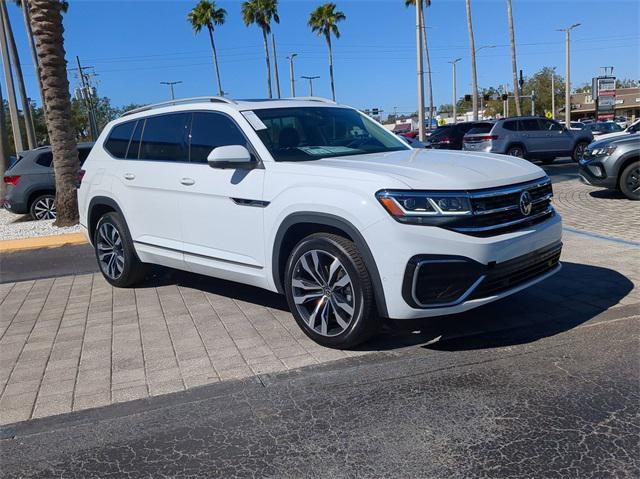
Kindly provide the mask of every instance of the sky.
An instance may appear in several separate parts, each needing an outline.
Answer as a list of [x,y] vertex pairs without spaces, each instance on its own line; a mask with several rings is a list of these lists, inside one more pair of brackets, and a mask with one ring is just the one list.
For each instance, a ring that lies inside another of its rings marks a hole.
[[[64,18],[66,54],[70,69],[75,66],[75,57],[79,56],[83,65],[92,66],[99,95],[110,97],[114,106],[157,102],[169,99],[169,90],[160,81],[182,81],[176,88],[176,97],[213,95],[217,92],[208,36],[204,32],[196,36],[185,18],[196,1],[122,1],[70,0],[70,8]],[[512,0],[519,67],[529,76],[545,66],[557,67],[559,74],[564,75],[564,34],[555,30],[577,23],[582,23],[572,34],[572,86],[587,83],[604,66],[615,66],[614,74],[620,78],[640,79],[640,0]],[[411,113],[417,109],[415,30],[415,10],[404,6],[404,0],[334,0],[347,19],[339,25],[341,37],[334,41],[334,65],[337,101],[360,108],[380,108],[387,112]],[[313,34],[307,26],[309,14],[321,0],[279,0],[280,24],[274,25],[282,96],[290,96],[288,55],[295,51],[296,94],[308,95],[308,83],[299,75],[320,75],[314,84],[314,95],[330,97],[327,48],[324,39]],[[261,98],[267,96],[265,62],[261,31],[257,26],[245,27],[240,16],[241,1],[218,1],[217,6],[227,9],[227,21],[215,31],[223,88],[231,98]],[[469,45],[464,0],[434,0],[426,12],[431,57],[434,105],[452,102],[451,60],[459,57],[457,91],[460,96],[471,91]],[[478,83],[480,88],[511,83],[511,64],[505,0],[471,0],[476,48],[494,45],[477,52]],[[39,103],[34,72],[19,9],[9,1],[10,17],[19,46],[28,94]],[[69,71],[70,88],[78,86],[77,73]]]

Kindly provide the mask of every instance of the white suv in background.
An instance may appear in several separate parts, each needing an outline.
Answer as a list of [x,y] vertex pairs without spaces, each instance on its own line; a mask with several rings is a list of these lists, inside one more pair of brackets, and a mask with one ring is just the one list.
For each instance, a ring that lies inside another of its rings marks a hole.
[[125,288],[143,280],[150,264],[158,264],[255,286],[285,294],[295,319],[306,334],[319,343],[331,347],[350,347],[368,338],[384,318],[409,319],[457,313],[497,300],[531,285],[560,270],[561,221],[551,205],[552,189],[550,180],[539,167],[519,158],[483,153],[413,149],[358,110],[317,98],[259,101],[238,101],[214,97],[169,102],[133,110],[105,127],[84,165],[84,176],[78,193],[82,225],[94,247],[102,273],[110,284]]

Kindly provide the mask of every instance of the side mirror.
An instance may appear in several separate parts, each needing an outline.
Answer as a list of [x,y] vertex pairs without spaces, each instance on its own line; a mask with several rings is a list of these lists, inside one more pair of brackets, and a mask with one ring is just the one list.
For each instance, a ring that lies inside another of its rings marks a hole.
[[245,146],[237,145],[230,145],[228,146],[221,146],[213,149],[207,157],[207,161],[210,167],[222,169],[253,169],[258,164],[251,157],[250,153]]

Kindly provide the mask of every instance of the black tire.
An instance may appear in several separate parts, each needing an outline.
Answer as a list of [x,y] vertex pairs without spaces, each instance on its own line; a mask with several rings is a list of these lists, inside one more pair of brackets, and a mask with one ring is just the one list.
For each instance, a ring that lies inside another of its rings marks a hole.
[[572,160],[575,162],[579,162],[583,155],[584,151],[588,145],[587,141],[586,143],[581,141],[576,144],[573,150],[572,155]]
[[[149,265],[140,261],[135,251],[131,237],[125,222],[121,215],[115,212],[111,212],[103,215],[99,220],[95,228],[93,243],[97,261],[104,278],[113,286],[125,288],[133,286],[143,280],[149,271]],[[108,244],[115,244],[110,256]],[[122,259],[122,264],[117,260]]]
[[509,156],[513,156],[525,159],[526,157],[526,149],[521,145],[511,145],[507,150],[506,154]]
[[[293,316],[304,333],[317,343],[327,347],[341,349],[350,348],[367,340],[378,331],[379,321],[375,306],[373,289],[370,276],[363,260],[354,243],[340,236],[326,233],[316,233],[305,238],[296,245],[288,258],[285,270],[284,284],[286,297]],[[303,266],[305,259],[310,267],[309,260],[315,254],[320,264],[313,271],[321,275],[320,279],[324,286],[315,286],[321,283],[316,281],[314,276],[308,275],[309,270]],[[333,271],[325,265],[332,265],[336,258],[340,265]],[[306,296],[311,297],[303,302],[296,304],[296,300]],[[345,280],[349,280],[347,286],[339,287]],[[346,305],[351,313],[338,305]],[[302,288],[298,287],[302,281],[306,285]],[[311,283],[311,290],[306,286]],[[330,262],[323,265],[325,260]],[[307,279],[302,278],[307,274]],[[307,295],[307,291],[313,292]]]
[[637,201],[640,200],[640,161],[635,161],[625,167],[620,176],[619,186],[621,191],[628,199]]
[[50,220],[56,218],[55,197],[54,194],[42,194],[35,198],[32,202],[29,209],[30,216],[34,220]]

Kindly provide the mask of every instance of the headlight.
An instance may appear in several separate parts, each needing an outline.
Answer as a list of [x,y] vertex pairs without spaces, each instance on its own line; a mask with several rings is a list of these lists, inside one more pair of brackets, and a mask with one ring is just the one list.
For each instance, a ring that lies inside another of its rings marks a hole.
[[597,148],[595,148],[589,151],[589,156],[609,156],[616,150],[616,146],[610,145],[612,146],[608,146]]
[[377,193],[376,196],[378,200],[390,215],[397,219],[409,222],[425,223],[420,219],[427,219],[424,217],[431,217],[438,218],[465,215],[472,215],[472,209],[469,197],[459,193],[432,192],[391,191],[385,190]]

